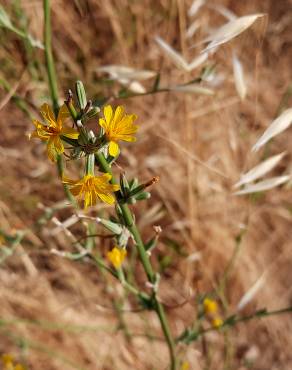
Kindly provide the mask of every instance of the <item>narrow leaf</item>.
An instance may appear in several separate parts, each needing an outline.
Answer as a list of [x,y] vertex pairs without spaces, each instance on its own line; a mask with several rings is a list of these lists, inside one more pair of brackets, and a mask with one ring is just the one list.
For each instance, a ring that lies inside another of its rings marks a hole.
[[252,151],[256,151],[265,144],[272,138],[287,129],[290,125],[292,121],[292,108],[290,108],[286,110],[276,119],[275,119],[263,134],[258,140],[254,146],[253,145]]
[[271,157],[261,163],[253,168],[245,174],[241,175],[240,180],[233,186],[236,188],[240,187],[241,185],[249,183],[261,177],[273,169],[281,160],[285,155],[285,152],[284,152],[277,155]]

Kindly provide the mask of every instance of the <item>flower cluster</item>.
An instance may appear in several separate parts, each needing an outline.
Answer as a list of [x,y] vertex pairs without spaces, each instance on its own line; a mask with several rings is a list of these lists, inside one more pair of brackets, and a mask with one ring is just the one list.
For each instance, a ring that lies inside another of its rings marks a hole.
[[[57,118],[48,104],[43,104],[40,111],[46,123],[42,123],[37,120],[33,120],[36,129],[28,136],[31,138],[38,138],[47,143],[47,152],[49,159],[55,162],[59,156],[65,152],[63,141],[67,142],[67,139],[74,139],[79,145],[79,140],[84,132],[74,128],[69,128],[64,125],[65,120],[70,116],[67,106],[64,104],[60,109]],[[125,114],[125,109],[120,105],[114,110],[109,104],[103,108],[103,117],[99,118],[100,134],[100,145],[96,147],[98,151],[107,148],[110,156],[115,157],[119,154],[119,149],[118,142],[123,141],[134,142],[136,139],[134,135],[139,127],[133,123],[138,117],[133,114]],[[84,177],[78,180],[73,180],[67,177],[63,177],[63,183],[68,185],[72,194],[77,197],[79,202],[83,200],[84,208],[95,205],[98,200],[112,205],[115,201],[115,196],[112,194],[120,189],[118,184],[110,184],[111,177],[108,173],[95,177],[93,169],[84,173]]]
[[[79,109],[77,112],[71,94],[65,104],[60,107],[59,111],[54,113],[51,107],[47,104],[42,105],[40,111],[43,118],[43,122],[33,119],[35,129],[28,138],[38,138],[47,144],[47,154],[50,160],[54,162],[61,160],[63,155],[72,160],[78,160],[85,157],[85,168],[83,177],[74,180],[62,174],[62,182],[85,210],[89,207],[96,205],[99,201],[112,205],[118,200],[131,203],[148,198],[150,194],[144,190],[150,184],[146,183],[140,185],[136,179],[128,182],[123,174],[119,185],[113,178],[111,170],[97,174],[95,170],[97,157],[102,155],[109,169],[120,153],[119,143],[123,141],[128,142],[136,141],[135,135],[138,129],[134,122],[138,117],[134,114],[126,114],[124,107],[118,105],[115,110],[111,105],[104,106],[103,113],[97,120],[97,128],[96,133],[87,129],[86,124],[88,119],[94,118],[101,110],[97,107],[92,107],[92,103],[87,101],[83,83],[79,80],[76,84],[76,92]],[[129,236],[119,230],[124,230],[124,226],[107,221],[106,225],[114,232],[116,238],[115,247],[107,253],[107,258],[115,269],[119,270],[127,254],[125,247]],[[73,124],[72,128],[66,125],[66,121],[70,117]],[[65,150],[64,143],[68,144]]]

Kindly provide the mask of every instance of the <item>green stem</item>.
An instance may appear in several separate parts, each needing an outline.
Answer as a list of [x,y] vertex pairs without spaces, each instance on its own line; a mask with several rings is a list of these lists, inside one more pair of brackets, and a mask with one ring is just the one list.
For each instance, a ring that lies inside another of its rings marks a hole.
[[[57,78],[56,76],[53,55],[52,56],[51,35],[51,19],[50,4],[50,0],[43,0],[44,20],[44,37],[45,55],[47,72],[49,84],[50,93],[54,111],[56,118],[59,110],[58,97]],[[57,162],[57,166],[59,175],[62,180],[63,175],[64,165],[63,157],[60,155],[58,155]],[[67,198],[71,203],[75,208],[77,205],[76,201],[69,190],[68,185],[64,184],[64,191]]]
[[[144,269],[149,281],[152,283],[155,283],[155,275],[152,268],[148,255],[138,229],[135,224],[133,215],[128,206],[128,205],[118,201],[120,207],[127,227],[133,236],[136,243],[136,247],[138,252]],[[175,344],[172,336],[170,330],[168,322],[165,313],[163,305],[158,301],[154,294],[155,310],[157,314],[160,321],[161,327],[165,337],[169,350],[171,362],[171,370],[176,370]],[[107,161],[102,153],[96,153],[96,158],[99,165],[102,171],[108,173],[112,175],[111,184],[117,184],[117,182],[113,176],[111,168]]]
[[[155,283],[155,275],[152,268],[148,255],[138,229],[135,224],[133,215],[129,208],[127,204],[125,204],[117,199],[117,200],[122,212],[124,220],[128,229],[131,233],[136,243],[136,247],[145,272],[149,281],[153,284]],[[170,355],[171,363],[171,370],[176,370],[175,343],[171,334],[165,313],[163,305],[158,301],[155,295],[153,297],[155,304],[155,310],[159,318],[162,330],[164,334],[168,347]],[[114,177],[110,166],[102,153],[97,152],[95,155],[96,161],[102,172],[108,173],[112,176],[111,181],[112,184],[119,184]],[[71,100],[69,98],[66,102],[69,111],[74,121],[78,120],[78,115]],[[129,290],[129,284],[124,281],[123,285]]]
[[43,0],[44,16],[44,38],[45,54],[47,69],[49,84],[50,92],[55,113],[56,115],[59,109],[58,98],[58,94],[57,81],[54,63],[52,52],[51,41],[51,19],[50,4],[50,0]]

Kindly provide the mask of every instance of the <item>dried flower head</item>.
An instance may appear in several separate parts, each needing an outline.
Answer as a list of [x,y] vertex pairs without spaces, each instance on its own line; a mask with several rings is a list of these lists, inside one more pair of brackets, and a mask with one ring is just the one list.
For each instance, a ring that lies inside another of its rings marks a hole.
[[34,123],[36,129],[29,136],[29,138],[38,138],[42,140],[47,142],[47,153],[49,158],[53,161],[57,161],[57,155],[64,153],[64,146],[61,139],[61,135],[73,139],[77,139],[80,133],[72,128],[64,127],[64,120],[70,115],[65,104],[60,109],[56,120],[54,113],[51,108],[48,104],[42,104],[40,111],[46,123],[44,124],[37,120],[33,120],[33,125]]
[[100,176],[96,176],[89,174],[78,180],[73,180],[66,177],[63,178],[63,183],[69,185],[71,193],[76,196],[79,201],[84,201],[84,208],[95,205],[99,199],[100,200],[111,205],[115,202],[115,197],[112,193],[119,190],[119,185],[109,183],[112,177],[110,174],[104,174]]
[[109,142],[109,154],[114,157],[118,155],[119,151],[118,141],[124,141],[133,142],[137,139],[133,136],[136,132],[139,126],[132,124],[138,117],[134,114],[130,114],[132,115],[125,114],[125,110],[122,106],[118,106],[114,112],[110,105],[108,105],[103,108],[104,118],[99,119],[100,126],[104,129],[106,138]]

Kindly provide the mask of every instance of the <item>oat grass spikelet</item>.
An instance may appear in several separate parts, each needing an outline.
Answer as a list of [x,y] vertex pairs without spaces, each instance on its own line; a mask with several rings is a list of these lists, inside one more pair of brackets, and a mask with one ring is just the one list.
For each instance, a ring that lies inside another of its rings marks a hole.
[[115,246],[112,250],[107,253],[107,257],[108,259],[116,269],[119,269],[121,266],[127,254],[127,253],[126,249],[122,249],[118,247]]
[[132,124],[138,117],[134,114],[130,114],[132,115],[125,114],[125,110],[122,106],[118,106],[114,112],[110,105],[108,105],[103,108],[104,118],[99,118],[99,125],[104,129],[105,135],[109,143],[109,154],[115,158],[119,153],[119,147],[117,143],[119,141],[124,141],[133,142],[137,140],[134,136],[139,126]]
[[61,139],[61,135],[73,139],[77,139],[79,135],[77,131],[72,128],[66,127],[63,126],[65,119],[70,116],[65,104],[60,109],[56,120],[54,113],[51,108],[48,104],[42,104],[40,111],[46,123],[44,124],[37,120],[33,120],[33,124],[35,125],[35,131],[30,134],[28,138],[38,138],[42,140],[47,142],[47,152],[48,156],[51,160],[55,162],[58,154],[62,154],[64,151],[64,146]]
[[63,183],[69,185],[70,190],[73,195],[76,196],[79,201],[83,201],[85,209],[90,206],[94,205],[100,200],[106,203],[111,204],[115,203],[115,197],[112,193],[119,190],[119,185],[109,183],[112,177],[110,174],[104,174],[100,176],[95,176],[90,174],[86,174],[82,179],[78,180],[73,180],[66,177],[63,178]]

